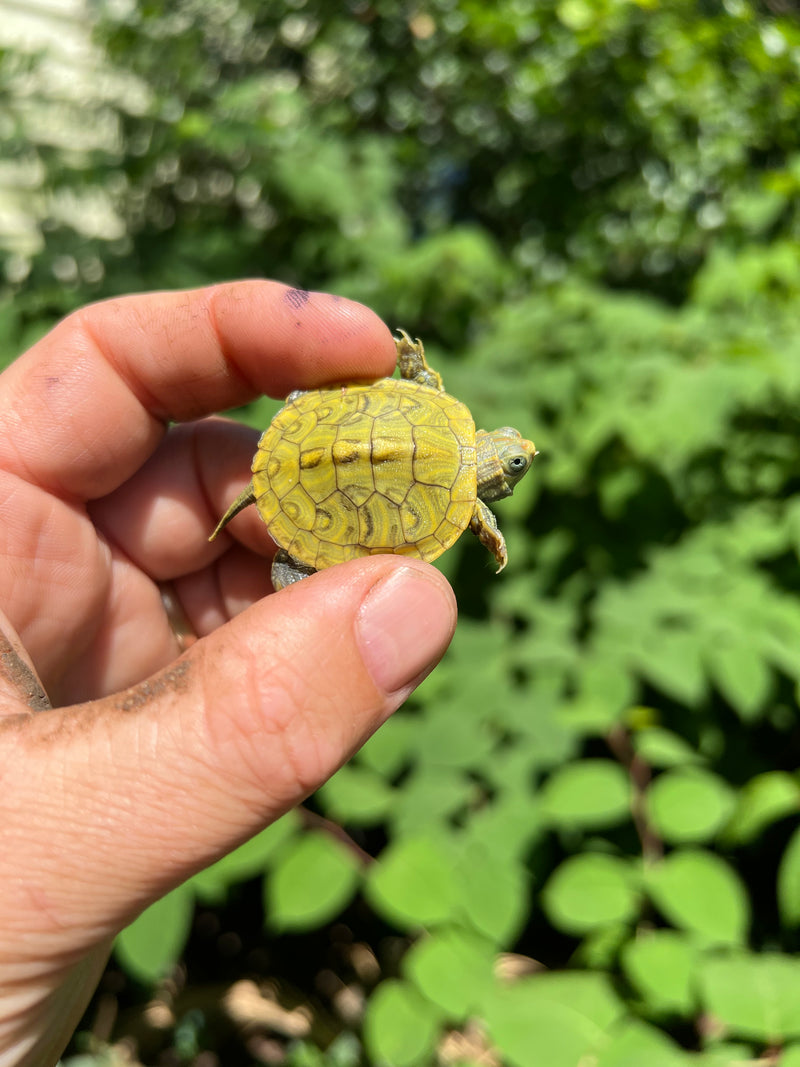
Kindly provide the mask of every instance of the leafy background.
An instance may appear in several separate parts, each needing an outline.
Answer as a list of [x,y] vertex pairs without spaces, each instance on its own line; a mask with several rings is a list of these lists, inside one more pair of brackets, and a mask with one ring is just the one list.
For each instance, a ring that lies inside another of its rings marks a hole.
[[[40,59],[7,50],[0,55],[2,157],[29,175],[32,242],[7,248],[0,331],[9,358],[74,306],[111,294],[262,274],[355,297],[425,340],[430,359],[483,425],[517,424],[542,450],[533,474],[501,509],[512,562],[498,580],[479,547],[464,538],[441,562],[460,599],[460,628],[447,657],[404,709],[310,802],[143,914],[120,938],[112,964],[66,1058],[69,1067],[125,1063],[164,1065],[507,1065],[511,1067],[800,1065],[800,779],[798,775],[800,431],[800,24],[794,0],[708,2],[629,0],[352,0],[337,6],[317,0],[99,0],[91,6],[97,91],[79,102],[34,76]],[[31,107],[78,109],[95,140],[61,144],[36,133]],[[268,416],[258,403],[241,415],[256,426]]]

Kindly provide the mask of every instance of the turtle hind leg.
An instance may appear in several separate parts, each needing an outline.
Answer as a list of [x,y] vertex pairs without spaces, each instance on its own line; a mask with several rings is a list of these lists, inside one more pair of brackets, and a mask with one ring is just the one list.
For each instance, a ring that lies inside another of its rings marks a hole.
[[287,586],[305,578],[317,572],[314,568],[304,564],[283,549],[278,549],[274,557],[271,570],[271,578],[274,590],[279,591]]
[[395,338],[397,353],[397,364],[402,378],[442,391],[443,387],[441,376],[430,367],[425,358],[423,345],[419,339],[413,342],[405,331],[399,328],[398,332],[400,336]]
[[252,481],[241,494],[234,501],[227,510],[211,535],[208,540],[213,542],[225,526],[242,510],[256,501],[254,489]]
[[508,556],[504,537],[498,527],[496,518],[491,510],[482,500],[477,499],[475,509],[470,524],[470,530],[477,536],[480,541],[494,556],[498,564],[497,573],[503,570],[507,563]]

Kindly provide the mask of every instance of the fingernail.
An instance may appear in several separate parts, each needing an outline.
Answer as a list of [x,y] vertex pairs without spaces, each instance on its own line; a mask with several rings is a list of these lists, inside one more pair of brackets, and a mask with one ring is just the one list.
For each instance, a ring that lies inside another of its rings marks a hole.
[[441,657],[450,641],[455,627],[456,609],[452,593],[443,578],[433,569],[420,564],[403,566],[378,582],[369,590],[357,615],[356,632],[363,660],[375,684],[386,694],[394,694],[419,682]]

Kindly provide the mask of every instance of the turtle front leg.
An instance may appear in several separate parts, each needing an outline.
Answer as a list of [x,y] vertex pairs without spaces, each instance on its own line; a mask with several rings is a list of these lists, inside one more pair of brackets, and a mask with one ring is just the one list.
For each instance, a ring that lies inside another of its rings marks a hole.
[[475,509],[470,524],[470,530],[477,536],[480,541],[494,556],[498,564],[497,574],[503,570],[507,562],[507,552],[505,540],[498,527],[496,518],[491,510],[482,500],[477,499]]
[[271,578],[273,587],[276,592],[316,572],[315,568],[304,564],[283,549],[278,549],[274,557],[271,570]]
[[427,364],[422,343],[419,339],[413,342],[406,332],[399,328],[400,337],[395,338],[397,353],[397,365],[402,378],[442,391],[443,387],[441,376]]

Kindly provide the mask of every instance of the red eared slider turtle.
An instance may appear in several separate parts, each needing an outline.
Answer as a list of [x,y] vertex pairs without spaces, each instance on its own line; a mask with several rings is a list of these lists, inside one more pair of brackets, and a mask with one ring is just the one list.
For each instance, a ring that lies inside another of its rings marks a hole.
[[537,453],[534,445],[509,426],[490,432],[477,430],[467,407],[444,391],[440,376],[427,365],[422,344],[402,333],[396,340],[400,377],[292,393],[260,440],[252,466],[253,481],[226,511],[210,540],[241,510],[254,502],[278,548],[272,568],[272,581],[277,590],[315,571],[355,557],[379,553],[404,554],[431,562],[451,546],[468,526],[494,555],[500,572],[507,562],[506,544],[488,503],[510,495]]

